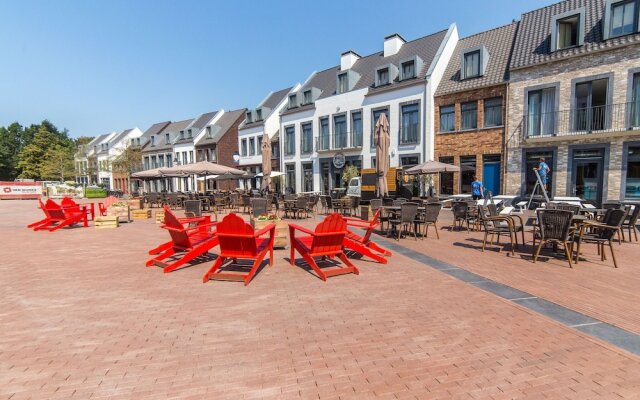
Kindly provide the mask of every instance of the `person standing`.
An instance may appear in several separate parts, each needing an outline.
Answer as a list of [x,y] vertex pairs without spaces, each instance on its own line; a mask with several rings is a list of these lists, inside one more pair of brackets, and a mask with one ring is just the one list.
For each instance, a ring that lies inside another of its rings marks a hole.
[[472,191],[472,196],[473,200],[478,200],[483,199],[484,195],[483,190],[483,186],[482,182],[478,180],[478,179],[475,175],[473,178],[473,182],[471,183]]
[[534,168],[537,170],[545,190],[546,191],[547,191],[547,187],[548,175],[550,173],[550,169],[548,165],[546,163],[544,158],[540,158],[540,160],[539,164],[537,168]]

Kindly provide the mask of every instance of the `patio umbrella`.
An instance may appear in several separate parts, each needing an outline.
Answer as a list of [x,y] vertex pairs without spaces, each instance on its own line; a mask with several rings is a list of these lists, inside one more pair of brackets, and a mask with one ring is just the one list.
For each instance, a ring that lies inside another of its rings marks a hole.
[[389,125],[385,114],[381,114],[377,121],[375,126],[374,137],[376,148],[376,170],[378,177],[378,195],[381,197],[388,195],[387,178],[386,176],[389,169],[389,157],[388,155],[390,143],[389,129]]
[[269,136],[266,132],[265,134],[264,132],[261,146],[262,154],[262,171],[263,175],[262,184],[262,190],[267,190],[270,188],[271,180],[271,144]]
[[[270,176],[271,178],[276,177],[284,176],[285,174],[284,172],[278,171],[271,171]],[[256,173],[255,177],[262,177],[264,176],[262,172],[257,174]]]
[[432,160],[430,160],[416,166],[412,167],[405,171],[405,174],[411,175],[428,174],[432,174],[444,172],[460,172],[461,168],[455,165],[448,164]]
[[228,173],[230,174],[241,175],[245,173],[245,171],[219,164],[206,161],[201,161],[196,163],[161,169],[161,172],[165,175],[172,174],[195,175],[218,175]]
[[136,172],[130,175],[132,178],[147,179],[160,178],[164,177],[161,171],[161,169],[157,168],[153,169],[152,169]]

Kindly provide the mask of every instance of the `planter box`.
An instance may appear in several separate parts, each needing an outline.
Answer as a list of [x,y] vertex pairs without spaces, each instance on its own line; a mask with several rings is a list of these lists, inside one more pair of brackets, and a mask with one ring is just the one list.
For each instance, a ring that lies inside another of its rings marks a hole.
[[134,220],[149,219],[151,218],[151,209],[145,209],[147,210],[142,209],[144,210],[133,210],[132,214]]
[[251,218],[251,224],[255,230],[259,230],[263,228],[272,223],[276,223],[275,237],[274,244],[274,248],[278,248],[282,249],[288,247],[290,243],[289,244],[288,230],[289,230],[287,222],[280,220],[263,221]]
[[135,198],[127,201],[128,204],[131,210],[136,210],[143,209],[144,207],[144,203],[142,198]]
[[119,226],[119,220],[117,216],[100,216],[95,218],[94,223],[94,227],[97,229],[109,229],[118,228]]
[[158,223],[164,223],[165,210],[157,210],[155,213],[155,222]]
[[117,217],[119,222],[131,222],[131,211],[129,206],[114,206],[112,205],[107,208],[107,216],[112,216]]

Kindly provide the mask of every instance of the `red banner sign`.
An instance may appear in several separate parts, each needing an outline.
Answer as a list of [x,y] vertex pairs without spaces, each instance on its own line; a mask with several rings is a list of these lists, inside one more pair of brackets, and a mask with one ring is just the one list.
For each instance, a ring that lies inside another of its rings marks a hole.
[[42,193],[42,185],[37,182],[12,182],[0,181],[0,199],[38,199]]

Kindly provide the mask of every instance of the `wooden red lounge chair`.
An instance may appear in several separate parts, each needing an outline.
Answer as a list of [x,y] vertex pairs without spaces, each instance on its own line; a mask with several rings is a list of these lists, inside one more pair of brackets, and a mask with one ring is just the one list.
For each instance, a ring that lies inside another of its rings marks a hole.
[[[250,282],[257,271],[267,253],[269,253],[269,265],[273,266],[273,249],[275,237],[275,224],[269,224],[262,229],[256,232],[252,226],[244,221],[242,218],[234,213],[230,213],[219,222],[217,226],[217,235],[220,246],[220,253],[217,259],[211,268],[203,277],[204,284],[211,279],[220,280],[243,281],[245,286]],[[229,265],[236,264],[238,259],[247,259],[254,260],[253,264],[248,274],[221,272],[217,272],[228,258],[233,260]],[[268,233],[268,238],[261,238]]]
[[[153,265],[163,267],[164,272],[168,273],[178,268],[188,262],[206,253],[218,244],[218,239],[214,231],[210,229],[217,224],[211,222],[209,216],[190,218],[177,218],[167,205],[164,208],[165,213],[164,222],[160,227],[168,230],[171,237],[171,240],[149,251],[149,255],[157,255],[146,262],[146,266],[148,267]],[[179,253],[184,253],[180,258],[170,263],[162,261],[168,258],[174,256]]]
[[56,203],[55,201],[48,199],[46,203],[43,204],[41,200],[39,200],[41,208],[45,214],[45,219],[41,220],[27,226],[35,231],[42,230],[54,231],[64,227],[71,226],[82,221],[84,227],[88,227],[88,217],[86,207],[82,207],[78,206],[73,208],[66,209]]
[[392,252],[378,245],[370,240],[371,235],[376,227],[379,226],[379,218],[381,211],[380,208],[374,215],[373,219],[369,222],[354,218],[345,218],[348,227],[353,227],[367,230],[363,236],[358,235],[348,229],[343,242],[343,246],[348,249],[355,251],[363,255],[373,259],[386,265],[388,261],[385,257],[392,256]]
[[[347,233],[347,223],[345,219],[338,214],[334,213],[329,216],[322,222],[316,226],[315,232],[294,224],[289,224],[290,239],[291,245],[290,261],[291,265],[295,265],[295,260],[294,258],[296,250],[324,282],[328,277],[350,273],[359,274],[359,270],[352,264],[343,252],[343,245],[345,237]],[[320,257],[324,260],[328,258],[338,257],[347,266],[330,269],[320,269],[315,259],[316,257]],[[307,234],[307,236],[300,236],[296,237],[296,230]]]

